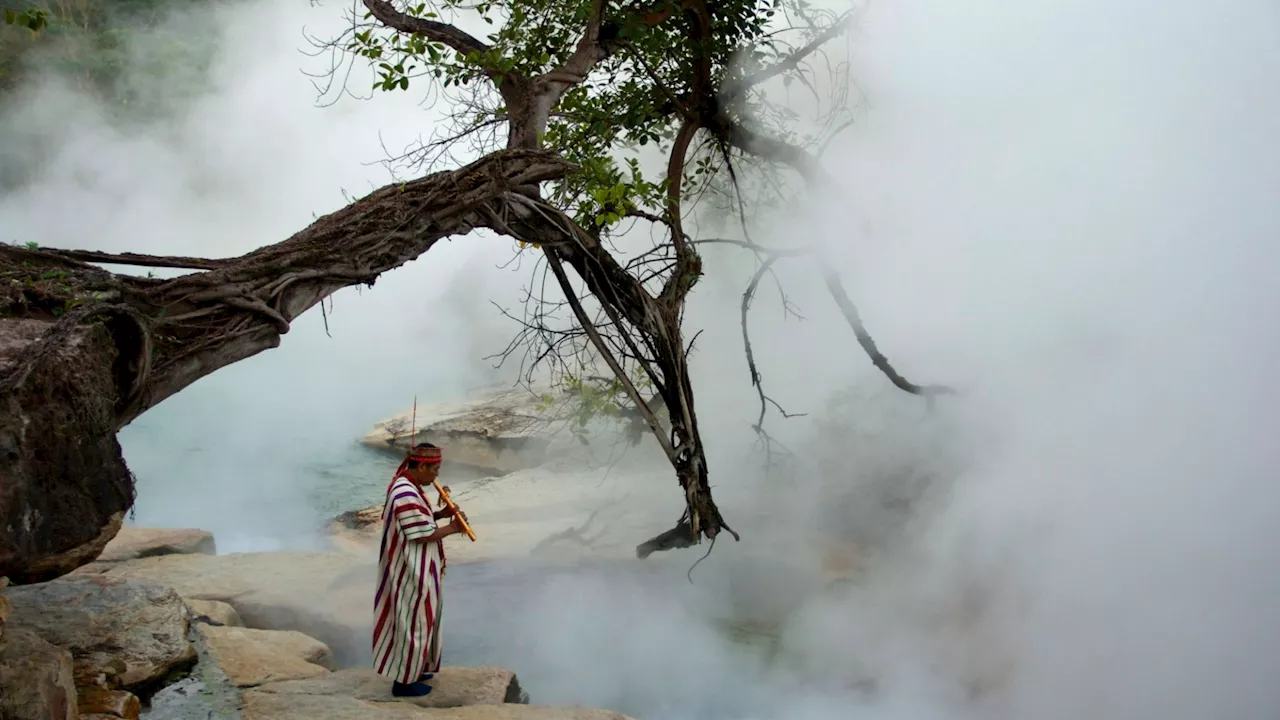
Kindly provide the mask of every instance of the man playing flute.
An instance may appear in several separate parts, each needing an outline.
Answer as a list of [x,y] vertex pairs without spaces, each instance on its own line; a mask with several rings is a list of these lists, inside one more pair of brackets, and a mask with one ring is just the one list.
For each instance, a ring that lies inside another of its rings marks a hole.
[[457,515],[465,522],[465,514],[449,509],[434,510],[423,489],[437,479],[442,457],[441,448],[428,443],[414,445],[397,471],[388,489],[382,517],[383,529],[379,555],[378,587],[376,592],[373,638],[373,661],[376,672],[393,680],[393,695],[397,697],[421,697],[433,689],[426,683],[441,666],[441,583],[446,563],[442,539],[464,531]]

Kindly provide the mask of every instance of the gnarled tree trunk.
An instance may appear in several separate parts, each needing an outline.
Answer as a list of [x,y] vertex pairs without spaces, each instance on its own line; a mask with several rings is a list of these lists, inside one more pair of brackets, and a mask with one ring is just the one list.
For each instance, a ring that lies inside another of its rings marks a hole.
[[[204,260],[0,247],[0,457],[0,574],[21,584],[54,578],[94,559],[134,500],[133,482],[116,439],[117,431],[144,411],[215,370],[276,346],[294,318],[342,287],[373,283],[379,275],[423,254],[440,238],[466,233],[504,215],[514,192],[562,176],[573,166],[543,151],[510,151],[491,154],[467,167],[384,188],[319,220],[287,240],[229,260]],[[168,280],[112,274],[87,262],[200,268],[204,270]]]

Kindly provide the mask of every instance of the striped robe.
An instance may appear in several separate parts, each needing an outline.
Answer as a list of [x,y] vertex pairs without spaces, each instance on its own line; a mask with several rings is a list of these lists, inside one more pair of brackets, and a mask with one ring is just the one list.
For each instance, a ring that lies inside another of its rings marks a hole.
[[377,673],[401,683],[416,683],[424,672],[437,672],[440,666],[441,650],[440,632],[441,594],[440,583],[444,568],[443,550],[440,542],[425,542],[420,539],[436,531],[432,505],[424,493],[406,477],[398,477],[389,487],[383,511],[383,531],[380,550],[378,588],[376,593],[373,639],[373,663]]

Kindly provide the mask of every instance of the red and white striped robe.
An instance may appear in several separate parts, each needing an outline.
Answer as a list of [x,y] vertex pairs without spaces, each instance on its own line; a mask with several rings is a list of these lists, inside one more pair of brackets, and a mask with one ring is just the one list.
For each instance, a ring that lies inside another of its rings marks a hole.
[[440,631],[441,599],[440,581],[444,570],[444,556],[440,542],[426,542],[421,539],[436,531],[432,506],[425,493],[405,477],[398,477],[389,487],[383,511],[383,531],[380,550],[378,588],[376,593],[373,639],[373,663],[377,673],[401,683],[416,683],[424,672],[438,672],[440,665],[441,652]]

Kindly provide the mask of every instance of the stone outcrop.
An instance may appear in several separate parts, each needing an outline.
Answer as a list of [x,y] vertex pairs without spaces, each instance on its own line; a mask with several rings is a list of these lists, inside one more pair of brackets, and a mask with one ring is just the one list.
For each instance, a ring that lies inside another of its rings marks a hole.
[[31,630],[15,627],[9,629],[0,648],[0,718],[7,720],[68,720],[77,717],[76,690],[73,677],[73,661],[70,653],[47,642]]
[[180,597],[172,589],[154,583],[99,576],[76,576],[72,575],[45,583],[12,588],[9,593],[13,608],[9,626],[29,630],[53,645],[69,651],[74,659],[76,677],[115,689],[144,690],[160,682],[172,673],[189,667],[196,660],[196,652],[187,638],[188,612]]
[[[527,704],[528,696],[522,689],[514,672],[504,668],[490,667],[444,667],[431,682],[434,691],[425,697],[399,700],[430,708],[445,708],[478,705]],[[392,702],[399,701],[391,695],[391,681],[368,669],[347,669],[308,679],[268,684],[256,689],[262,692],[295,695],[348,696],[357,700],[373,702]]]
[[274,682],[303,679],[328,674],[334,667],[333,657],[329,648],[321,642],[299,632],[202,625],[200,630],[204,636],[211,656],[232,683],[238,687],[252,687]]
[[465,402],[417,406],[416,422],[412,409],[378,423],[361,441],[368,446],[402,453],[415,442],[430,442],[446,448],[445,463],[473,468],[480,471],[500,475],[539,465],[545,460],[555,426],[551,413],[542,407],[543,399],[526,390],[505,388],[481,393],[477,399]]
[[[431,695],[409,701],[391,696],[390,681],[367,669],[336,670],[339,653],[303,627],[348,643],[354,638],[367,655],[371,564],[337,553],[261,553],[213,556],[212,538],[200,531],[143,531],[129,532],[106,558],[58,580],[5,590],[0,580],[0,718],[7,720],[137,720],[143,707],[139,696],[149,698],[151,716],[159,718],[225,718],[235,720],[630,720],[623,715],[599,709],[531,707],[513,672],[500,668],[444,668],[435,678]],[[368,660],[350,652],[346,664],[368,667]]]
[[210,600],[229,604],[247,627],[300,631],[330,646],[340,666],[368,665],[370,652],[368,639],[371,625],[370,594],[375,570],[372,558],[334,553],[302,552],[266,552],[222,555],[169,555],[119,562],[96,568],[100,577],[148,581],[170,587],[186,600]]
[[216,554],[216,546],[212,533],[198,529],[178,529],[144,528],[128,525],[122,527],[113,539],[106,545],[96,562],[116,562],[154,556],[176,554]]

